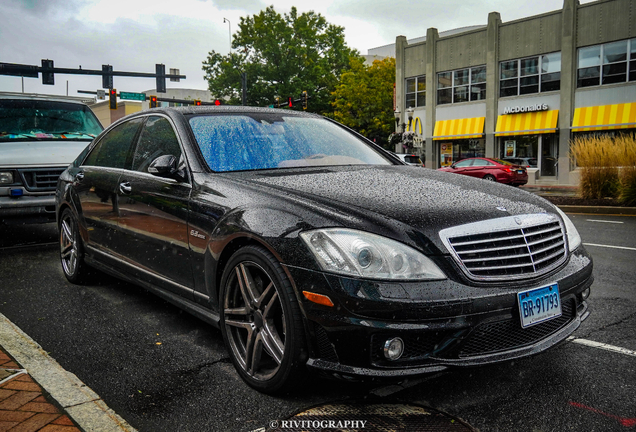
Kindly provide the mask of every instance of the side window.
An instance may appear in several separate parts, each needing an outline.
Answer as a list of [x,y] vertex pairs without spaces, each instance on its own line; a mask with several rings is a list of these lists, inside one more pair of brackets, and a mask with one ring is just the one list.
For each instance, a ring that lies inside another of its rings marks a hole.
[[143,119],[138,118],[129,121],[118,126],[105,135],[88,156],[83,165],[116,168],[124,168],[131,146]]
[[133,171],[147,172],[147,168],[153,160],[160,156],[167,155],[173,155],[179,160],[182,154],[177,137],[169,121],[163,117],[155,116],[150,116],[143,127],[140,139],[133,158],[132,169]]
[[456,163],[455,166],[458,167],[467,167],[472,165],[473,161],[472,159],[467,159]]

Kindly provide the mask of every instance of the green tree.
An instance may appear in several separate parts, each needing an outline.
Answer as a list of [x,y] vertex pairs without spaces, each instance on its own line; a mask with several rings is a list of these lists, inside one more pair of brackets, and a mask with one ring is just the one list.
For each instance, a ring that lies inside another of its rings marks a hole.
[[393,97],[393,88],[395,81],[395,59],[390,57],[382,60],[375,60],[372,65],[365,65],[363,57],[351,57],[349,70],[342,74],[338,85],[333,93],[334,99],[332,103],[334,110],[333,118],[369,138],[386,147],[388,143],[388,136],[394,130]]
[[307,91],[309,96],[308,110],[328,115],[331,111],[332,94],[341,73],[349,64],[349,57],[358,53],[345,45],[343,28],[327,23],[324,17],[311,11],[299,15],[296,8],[292,6],[290,14],[279,15],[271,5],[256,15],[241,18],[238,31],[233,35],[232,46],[234,51],[224,56],[212,50],[202,65],[210,91],[218,97],[228,97],[231,104],[241,104],[241,73],[247,73],[247,105],[266,106],[274,103],[275,97],[281,97],[281,104],[289,96],[299,100],[302,91]]

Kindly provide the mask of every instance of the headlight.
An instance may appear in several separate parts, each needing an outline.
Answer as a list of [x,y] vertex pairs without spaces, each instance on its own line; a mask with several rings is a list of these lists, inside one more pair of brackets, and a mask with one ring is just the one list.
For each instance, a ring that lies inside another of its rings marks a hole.
[[350,229],[338,228],[331,228],[304,232],[299,235],[316,258],[321,268],[325,271],[351,276],[375,279],[426,280],[437,280],[446,279],[445,275],[429,258],[412,248],[393,240],[369,233]]
[[572,222],[566,214],[562,210],[555,206],[558,212],[564,221],[568,240],[569,248],[570,251],[574,251],[581,243],[581,238],[577,230]]
[[9,171],[10,172],[0,172],[0,184],[11,184],[14,182],[13,179],[13,173]]

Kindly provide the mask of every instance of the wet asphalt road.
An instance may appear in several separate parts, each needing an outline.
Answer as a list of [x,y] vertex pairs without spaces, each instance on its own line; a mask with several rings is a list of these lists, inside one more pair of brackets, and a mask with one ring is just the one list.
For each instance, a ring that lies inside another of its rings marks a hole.
[[[140,431],[252,431],[313,405],[346,400],[387,403],[400,402],[429,406],[459,417],[481,431],[627,431],[636,428],[636,357],[570,342],[566,342],[539,356],[499,365],[440,373],[398,386],[384,383],[354,384],[315,378],[301,393],[286,397],[269,397],[253,391],[238,378],[223,346],[220,332],[139,288],[104,275],[90,286],[71,285],[63,276],[57,256],[55,225],[34,226],[0,226],[0,311],[34,339],[60,363],[100,395],[110,407]],[[636,293],[635,274],[636,250],[611,248],[606,246],[636,248],[636,217],[621,217],[573,215],[573,220],[586,243],[600,246],[586,246],[594,258],[596,280],[590,300],[591,316],[575,334],[576,338],[609,344],[636,351]]]

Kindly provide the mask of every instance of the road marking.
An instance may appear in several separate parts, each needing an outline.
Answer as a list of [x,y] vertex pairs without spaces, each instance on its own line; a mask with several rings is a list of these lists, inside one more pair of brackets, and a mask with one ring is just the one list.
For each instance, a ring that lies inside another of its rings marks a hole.
[[617,246],[607,245],[598,244],[586,243],[582,243],[586,246],[592,246],[599,247],[612,248],[619,249],[636,251],[636,248],[628,247]]
[[625,222],[619,221],[615,221],[601,220],[587,219],[587,221],[592,222],[612,223],[615,224],[622,224]]
[[602,343],[584,339],[579,339],[572,336],[568,338],[568,341],[591,347],[597,348],[605,350],[622,354],[636,357],[636,351],[631,350],[624,348]]

